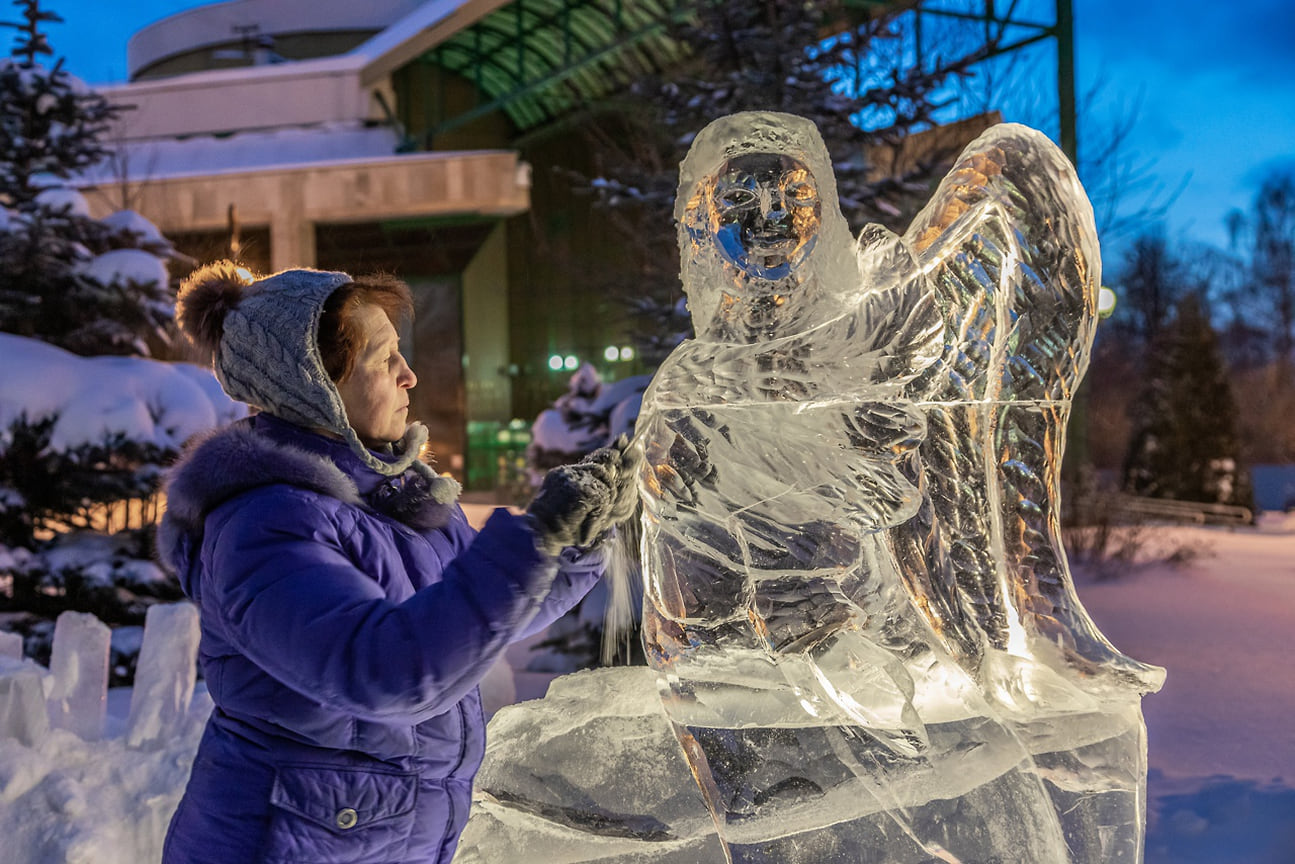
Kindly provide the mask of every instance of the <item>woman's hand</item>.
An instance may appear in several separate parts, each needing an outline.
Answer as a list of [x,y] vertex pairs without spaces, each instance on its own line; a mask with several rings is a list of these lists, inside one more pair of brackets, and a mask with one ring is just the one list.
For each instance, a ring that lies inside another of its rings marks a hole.
[[547,473],[539,491],[527,509],[539,536],[539,544],[546,553],[555,555],[567,546],[588,547],[602,534],[632,516],[638,501],[635,479],[641,458],[624,435],[613,446],[595,450],[577,463],[556,468]]

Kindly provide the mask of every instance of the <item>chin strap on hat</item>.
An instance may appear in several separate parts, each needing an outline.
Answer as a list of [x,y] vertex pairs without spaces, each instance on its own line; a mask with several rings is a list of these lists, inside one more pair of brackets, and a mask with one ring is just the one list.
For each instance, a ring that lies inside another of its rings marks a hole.
[[393,452],[399,455],[395,461],[388,461],[378,458],[359,438],[349,423],[341,430],[349,446],[368,467],[385,476],[397,476],[412,468],[428,479],[432,501],[443,504],[453,502],[461,492],[461,485],[451,477],[438,474],[419,457],[428,439],[428,430],[422,423],[410,423],[403,437],[393,445]]

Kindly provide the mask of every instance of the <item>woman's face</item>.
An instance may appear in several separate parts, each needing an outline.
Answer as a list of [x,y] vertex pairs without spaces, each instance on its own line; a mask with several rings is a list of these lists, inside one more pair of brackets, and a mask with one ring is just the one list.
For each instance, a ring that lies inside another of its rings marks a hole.
[[399,351],[398,334],[384,312],[377,306],[366,304],[355,314],[363,336],[359,355],[351,372],[337,384],[350,424],[366,445],[377,446],[397,441],[404,435],[408,421],[409,391],[418,381]]

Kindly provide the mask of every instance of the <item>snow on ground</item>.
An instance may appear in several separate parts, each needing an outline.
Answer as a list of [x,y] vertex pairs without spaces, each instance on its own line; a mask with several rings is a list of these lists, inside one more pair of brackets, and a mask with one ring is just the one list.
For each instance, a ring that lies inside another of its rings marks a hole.
[[1135,568],[1115,579],[1096,583],[1078,576],[1080,598],[1107,637],[1124,653],[1165,667],[1169,675],[1161,692],[1144,699],[1150,768],[1147,864],[1295,864],[1295,516],[1268,515],[1257,529],[1159,528],[1153,541],[1163,548],[1177,544],[1199,550],[1198,558],[1177,568],[1162,563]]

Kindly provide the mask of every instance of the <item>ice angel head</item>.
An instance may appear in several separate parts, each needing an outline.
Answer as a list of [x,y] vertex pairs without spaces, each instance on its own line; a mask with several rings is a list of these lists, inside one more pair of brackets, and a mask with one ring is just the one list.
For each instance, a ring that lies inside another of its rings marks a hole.
[[717,119],[699,133],[681,167],[676,209],[683,279],[697,339],[748,343],[799,332],[839,312],[843,300],[859,291],[858,269],[849,228],[838,206],[835,180],[827,150],[814,123],[798,116],[769,112],[746,112]]

